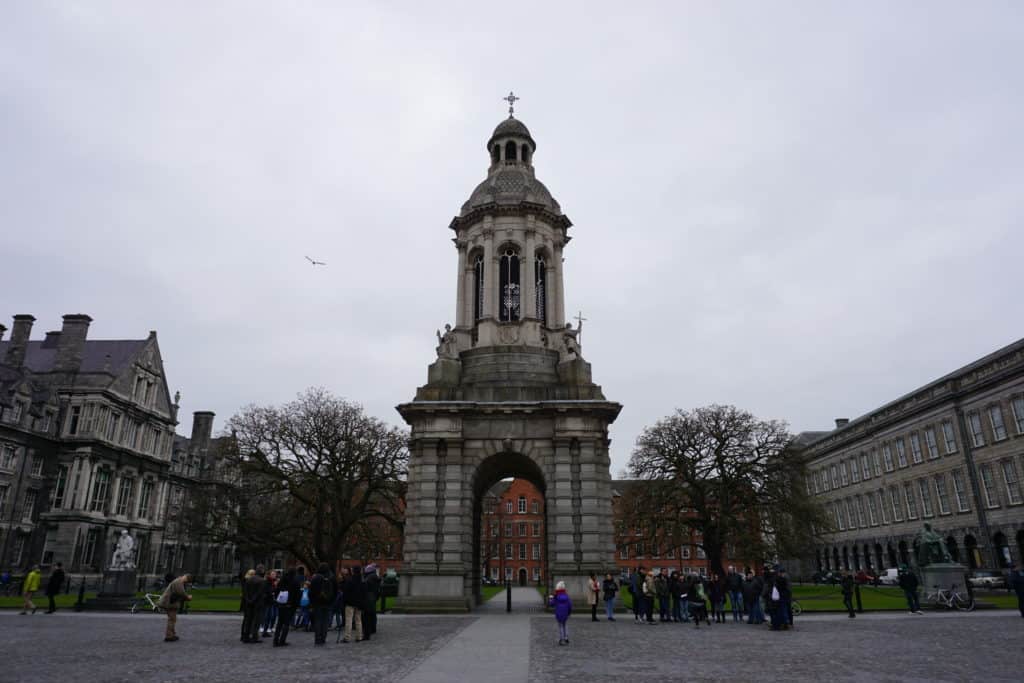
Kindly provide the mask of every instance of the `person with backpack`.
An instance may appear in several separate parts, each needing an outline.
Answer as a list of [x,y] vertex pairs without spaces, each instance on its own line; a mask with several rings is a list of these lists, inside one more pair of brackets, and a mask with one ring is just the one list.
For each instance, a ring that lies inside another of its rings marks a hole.
[[330,619],[330,611],[334,601],[337,589],[335,581],[327,563],[321,562],[317,572],[311,579],[309,593],[313,609],[314,645],[324,645],[326,641],[326,634]]

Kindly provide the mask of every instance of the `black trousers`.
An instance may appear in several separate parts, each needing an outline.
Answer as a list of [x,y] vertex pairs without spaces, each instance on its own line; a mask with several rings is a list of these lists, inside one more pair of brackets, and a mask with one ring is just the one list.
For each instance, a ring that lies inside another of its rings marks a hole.
[[259,640],[260,616],[262,611],[258,605],[249,605],[247,604],[243,611],[243,617],[241,639],[244,641],[254,640]]
[[51,613],[56,611],[57,609],[55,601],[55,594],[48,594],[47,596],[49,603],[49,610]]
[[376,633],[377,619],[375,604],[371,608],[362,610],[363,639],[368,639],[372,635]]
[[330,621],[330,606],[315,606],[312,614],[315,636],[315,643],[325,643],[326,639],[326,635]]
[[274,643],[278,645],[285,643],[289,632],[292,621],[294,617],[295,607],[288,605],[279,605],[278,618],[274,636]]
[[849,613],[852,617],[855,613],[852,601],[852,595],[848,594],[843,594],[843,602]]

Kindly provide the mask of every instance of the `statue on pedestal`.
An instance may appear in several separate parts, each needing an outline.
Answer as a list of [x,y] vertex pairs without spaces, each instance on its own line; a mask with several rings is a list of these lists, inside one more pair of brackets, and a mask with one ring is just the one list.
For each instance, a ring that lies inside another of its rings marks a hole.
[[925,523],[917,538],[918,542],[916,561],[919,568],[934,564],[948,564],[953,562],[942,537],[933,530],[930,523]]
[[582,322],[579,329],[573,330],[571,323],[567,323],[563,335],[563,344],[566,357],[570,359],[575,358],[581,358],[581,353],[578,340],[578,336],[581,330]]
[[135,544],[134,540],[127,530],[122,530],[120,537],[118,538],[109,569],[116,570],[135,569],[134,550]]
[[442,334],[438,329],[436,333],[439,344],[436,349],[439,358],[458,359],[458,353],[456,336],[452,329],[450,324],[445,324],[445,332]]

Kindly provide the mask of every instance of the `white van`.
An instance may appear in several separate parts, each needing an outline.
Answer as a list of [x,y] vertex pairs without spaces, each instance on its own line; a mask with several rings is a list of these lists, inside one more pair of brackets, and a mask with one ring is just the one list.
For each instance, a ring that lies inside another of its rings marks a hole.
[[898,568],[889,568],[879,575],[879,583],[883,585],[898,585]]

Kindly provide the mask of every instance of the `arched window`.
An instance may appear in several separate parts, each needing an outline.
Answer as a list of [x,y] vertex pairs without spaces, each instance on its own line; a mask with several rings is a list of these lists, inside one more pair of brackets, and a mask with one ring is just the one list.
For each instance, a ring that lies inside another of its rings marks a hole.
[[500,144],[497,143],[492,146],[491,155],[492,163],[498,163],[500,156]]
[[484,260],[482,256],[478,255],[474,261],[474,287],[473,296],[474,306],[473,310],[474,320],[480,320],[484,315],[483,305],[484,299]]
[[547,326],[546,311],[546,264],[543,257],[537,257],[535,260],[535,283],[537,319],[544,325]]
[[506,322],[520,320],[520,272],[518,251],[510,247],[501,255],[500,266],[500,320]]
[[529,148],[527,144],[523,144],[521,147],[521,160],[528,163],[530,160],[529,156],[530,152]]
[[517,148],[515,142],[511,141],[506,142],[505,151],[505,161],[512,161],[516,160],[517,156]]

